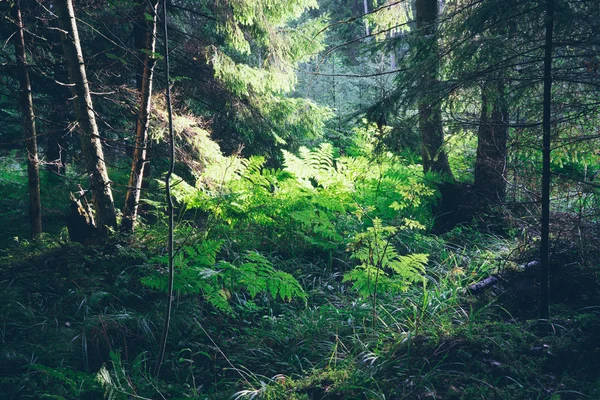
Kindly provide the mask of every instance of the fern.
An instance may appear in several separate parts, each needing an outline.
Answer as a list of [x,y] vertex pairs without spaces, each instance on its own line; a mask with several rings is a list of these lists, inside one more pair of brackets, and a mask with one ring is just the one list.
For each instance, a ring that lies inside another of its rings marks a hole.
[[305,187],[310,188],[320,185],[325,188],[329,187],[332,183],[336,181],[336,170],[334,166],[333,148],[331,144],[327,143],[322,143],[318,149],[313,150],[303,147],[299,150],[299,158],[288,151],[283,150],[284,158],[285,169],[295,175]]
[[[253,298],[260,293],[268,293],[274,299],[278,298],[284,301],[290,301],[294,298],[306,299],[306,294],[296,279],[290,274],[276,270],[268,260],[260,254],[255,252],[247,253],[241,260],[239,265],[224,261],[216,262],[216,256],[223,242],[207,240],[194,246],[187,246],[180,251],[175,260],[176,276],[174,283],[174,289],[181,294],[200,294],[212,305],[221,311],[230,313],[232,311],[229,301],[234,292],[245,291]],[[150,260],[158,265],[158,269],[140,281],[146,286],[166,293],[168,280],[163,270],[169,261],[165,255]]]
[[[222,184],[215,186],[207,184],[198,189],[183,185],[176,189],[177,200],[188,208],[199,208],[215,218],[207,237],[229,238],[228,244],[234,252],[243,253],[249,250],[275,252],[283,256],[295,256],[303,252],[342,250],[353,237],[353,232],[360,230],[375,217],[401,229],[423,229],[430,216],[422,205],[434,192],[420,181],[422,173],[404,164],[400,158],[385,153],[375,158],[362,156],[336,158],[332,144],[322,144],[314,149],[301,148],[297,154],[284,151],[284,170],[266,168],[264,157],[234,158],[229,166],[224,164]],[[217,302],[230,295],[226,290],[209,293]],[[207,291],[193,283],[187,292]],[[189,274],[202,275],[210,273],[197,267]],[[197,283],[197,279],[190,275],[188,281]],[[214,269],[210,264],[204,268]],[[203,183],[212,179],[204,178]]]
[[296,297],[306,300],[306,294],[296,279],[291,275],[282,271],[275,270],[270,262],[262,255],[256,252],[248,252],[244,258],[244,262],[237,269],[232,269],[231,275],[237,278],[238,285],[242,285],[249,293],[253,297],[262,292],[267,292],[274,298],[278,297],[282,300],[289,301]]
[[424,275],[429,255],[421,254],[400,255],[391,242],[398,229],[398,227],[384,226],[379,218],[374,218],[372,227],[368,228],[366,232],[356,234],[353,241],[349,245],[348,249],[352,252],[351,258],[357,259],[360,263],[356,268],[344,275],[343,282],[353,282],[353,288],[363,297],[373,296],[379,292],[397,293],[406,290],[411,283],[425,283]]
[[97,389],[98,385],[94,378],[94,376],[71,368],[59,367],[54,368],[40,364],[32,364],[28,367],[35,371],[38,371],[43,374],[45,383],[48,384],[49,379],[53,381],[53,385],[47,385],[48,387],[53,389],[51,393],[43,393],[41,397],[46,398],[65,399],[57,394],[57,386],[61,386],[69,395],[79,397],[85,394],[86,391]]

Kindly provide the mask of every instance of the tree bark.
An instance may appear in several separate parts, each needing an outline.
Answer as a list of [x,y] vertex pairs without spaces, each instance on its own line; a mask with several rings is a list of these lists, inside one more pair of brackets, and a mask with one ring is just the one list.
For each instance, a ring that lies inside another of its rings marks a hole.
[[79,126],[81,145],[89,177],[96,217],[96,222],[100,234],[106,234],[108,227],[116,227],[116,216],[110,183],[107,172],[98,127],[96,121],[83,58],[73,6],[72,0],[56,0],[55,4],[61,33],[61,37],[70,81],[73,100]]
[[448,180],[453,181],[453,175],[450,168],[447,155],[443,149],[444,137],[441,115],[441,102],[432,95],[438,83],[439,65],[439,55],[436,31],[439,10],[437,0],[416,0],[415,6],[417,29],[422,40],[422,51],[426,53],[427,65],[420,78],[419,84],[421,91],[418,107],[419,117],[419,129],[421,137],[421,147],[422,161],[424,172],[432,171],[445,175]]
[[[141,97],[140,104],[136,126],[136,139],[133,154],[131,171],[130,176],[123,213],[122,228],[126,231],[132,232],[135,226],[138,212],[138,207],[143,179],[147,153],[149,120],[151,108],[151,101],[153,77],[153,73],[156,60],[154,56],[155,50],[157,23],[157,13],[158,1],[154,1],[152,4],[144,5],[141,10],[142,12],[140,23],[146,27],[146,40],[143,48],[147,51],[141,52],[142,58],[143,68],[140,92]],[[144,15],[152,15],[152,20],[148,21]]]
[[551,173],[550,169],[551,145],[551,118],[552,74],[553,33],[554,25],[554,0],[546,0],[546,22],[544,67],[543,112],[543,159],[542,182],[542,189],[541,242],[540,246],[541,258],[540,281],[541,288],[540,292],[539,315],[540,319],[547,319],[549,316],[549,266],[550,262],[549,245],[550,198]]
[[482,88],[482,106],[478,136],[478,144],[475,168],[474,187],[480,196],[484,205],[504,202],[506,195],[506,167],[509,114],[507,104],[505,100],[505,85],[502,80],[498,80],[493,83],[485,82]]
[[40,190],[39,163],[37,147],[37,138],[35,122],[35,116],[33,108],[32,92],[28,68],[25,46],[24,29],[20,6],[20,1],[16,0],[12,9],[13,17],[18,26],[18,33],[14,43],[16,60],[18,67],[18,75],[20,87],[20,100],[24,122],[24,136],[27,153],[29,205],[29,215],[31,227],[31,235],[33,239],[42,233],[41,203]]

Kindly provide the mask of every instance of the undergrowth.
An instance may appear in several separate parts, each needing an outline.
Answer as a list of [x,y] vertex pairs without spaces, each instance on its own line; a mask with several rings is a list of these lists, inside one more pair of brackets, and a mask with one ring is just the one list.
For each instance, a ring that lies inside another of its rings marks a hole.
[[[0,256],[1,296],[0,392],[10,399],[143,399],[184,398],[209,399],[563,399],[600,397],[600,353],[596,342],[600,334],[599,309],[590,304],[576,309],[554,303],[555,319],[549,322],[530,319],[511,308],[508,293],[516,293],[507,273],[518,273],[523,252],[517,240],[462,225],[440,237],[428,234],[436,191],[424,181],[419,169],[390,154],[365,154],[340,158],[329,144],[286,154],[283,169],[267,169],[264,159],[223,158],[199,175],[195,186],[180,180],[174,188],[178,205],[175,296],[166,360],[160,378],[151,375],[165,303],[166,273],[164,205],[157,196],[143,200],[153,223],[140,226],[135,236],[114,235],[109,241],[83,245],[68,242],[65,235],[46,235],[36,242],[16,241]],[[498,288],[476,297],[467,288],[492,274],[507,277]]]

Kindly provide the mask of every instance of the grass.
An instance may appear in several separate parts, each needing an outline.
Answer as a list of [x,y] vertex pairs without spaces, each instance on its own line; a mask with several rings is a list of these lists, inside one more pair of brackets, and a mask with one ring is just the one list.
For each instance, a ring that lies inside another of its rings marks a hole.
[[426,291],[417,286],[399,295],[380,293],[374,325],[371,299],[360,299],[341,281],[342,275],[323,264],[304,263],[286,266],[302,272],[298,275],[310,298],[306,306],[302,302],[282,303],[261,295],[251,301],[242,292],[231,299],[234,315],[223,315],[197,296],[176,297],[172,329],[164,373],[157,382],[150,374],[158,329],[162,320],[163,296],[140,286],[139,279],[150,266],[142,245],[124,242],[87,247],[54,239],[42,244],[20,244],[1,260],[2,316],[0,366],[0,391],[12,398],[127,398],[154,398],[261,399],[491,399],[570,399],[599,397],[600,325],[597,308],[589,307],[578,310],[559,304],[552,305],[556,316],[548,329],[537,329],[546,322],[522,318],[508,312],[500,297],[491,302],[466,296],[464,287],[489,272],[492,261],[476,249],[434,242],[444,249],[430,266]]
[[[232,310],[222,313],[200,295],[176,294],[166,360],[159,380],[150,374],[158,347],[157,336],[163,322],[164,294],[141,285],[141,278],[162,270],[152,259],[164,250],[164,232],[158,215],[156,225],[140,227],[136,237],[115,236],[105,243],[82,245],[68,242],[60,228],[34,242],[6,237],[0,257],[0,392],[10,399],[161,399],[165,398],[232,399],[552,399],[600,398],[600,336],[598,268],[594,263],[596,249],[590,244],[582,251],[564,238],[555,242],[553,263],[563,267],[553,270],[552,321],[535,320],[537,288],[535,271],[519,271],[518,264],[532,259],[532,246],[499,234],[487,234],[466,225],[438,237],[401,229],[390,242],[400,255],[429,253],[424,285],[414,284],[402,292],[377,294],[377,301],[360,297],[342,277],[356,264],[341,244],[326,248],[301,241],[301,225],[256,227],[249,223],[239,232],[223,224],[213,228],[226,239],[216,258],[232,262],[260,242],[261,253],[276,269],[292,274],[306,291],[307,300],[280,301],[263,292],[253,297],[245,290],[224,292]],[[498,287],[474,298],[465,289],[471,284],[500,271],[505,271]],[[187,220],[177,231],[186,245],[206,237]],[[25,215],[18,211],[2,217],[16,227]],[[6,166],[8,182],[18,181],[17,172]],[[10,210],[17,198],[8,196],[0,204]],[[264,240],[268,230],[274,242]]]

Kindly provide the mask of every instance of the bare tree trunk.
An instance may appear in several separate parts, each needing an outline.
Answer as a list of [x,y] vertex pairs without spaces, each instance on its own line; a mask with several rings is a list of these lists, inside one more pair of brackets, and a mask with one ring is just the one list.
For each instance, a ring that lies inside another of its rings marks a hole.
[[72,86],[73,101],[80,130],[80,139],[90,183],[96,215],[97,226],[101,234],[106,234],[106,227],[116,227],[116,216],[110,183],[107,172],[98,127],[96,121],[85,68],[73,7],[72,0],[54,0],[61,30],[61,37],[70,79]]
[[444,137],[441,115],[441,105],[438,99],[431,95],[437,86],[439,69],[438,48],[436,31],[438,14],[438,0],[415,0],[417,27],[423,43],[422,51],[427,52],[426,57],[431,60],[421,77],[420,86],[422,93],[418,106],[419,116],[419,127],[421,138],[421,149],[423,168],[425,172],[433,171],[445,175],[449,180],[453,180],[453,175],[450,168],[447,155],[443,149]]
[[494,83],[484,83],[482,90],[482,106],[478,136],[477,158],[476,157],[474,186],[481,198],[484,205],[504,202],[506,195],[506,170],[508,127],[508,108],[505,99],[505,86],[503,80],[498,80]]
[[546,320],[549,316],[549,266],[550,262],[549,251],[550,192],[551,178],[550,164],[551,148],[551,106],[552,84],[552,63],[553,41],[554,17],[554,0],[546,0],[546,23],[544,67],[543,115],[543,157],[542,190],[541,243],[540,247],[541,257],[540,282],[541,288],[540,292],[539,317]]
[[[136,138],[130,176],[123,213],[122,228],[127,231],[132,232],[134,228],[137,217],[138,207],[143,179],[147,153],[149,120],[151,108],[151,99],[154,67],[156,60],[154,56],[155,48],[157,24],[157,14],[158,0],[142,8],[142,15],[143,23],[146,28],[146,40],[144,49],[148,51],[143,52],[143,68],[140,92],[141,97],[140,104],[136,126]],[[146,21],[145,14],[152,15],[152,21]]]
[[20,1],[16,0],[12,8],[13,16],[19,28],[15,43],[14,41],[15,52],[18,68],[18,75],[20,87],[20,99],[24,121],[24,136],[27,153],[28,177],[29,207],[29,215],[31,227],[31,236],[34,238],[42,233],[41,205],[40,190],[39,163],[37,148],[37,139],[32,97],[32,92],[28,69],[25,46],[24,29],[21,13],[20,5]]

